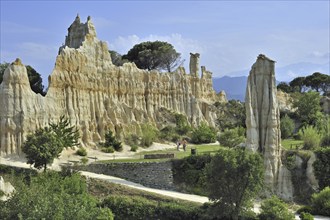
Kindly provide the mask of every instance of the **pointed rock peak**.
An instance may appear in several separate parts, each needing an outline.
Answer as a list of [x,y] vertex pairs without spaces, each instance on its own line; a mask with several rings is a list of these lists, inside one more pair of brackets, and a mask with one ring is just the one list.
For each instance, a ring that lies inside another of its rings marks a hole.
[[80,23],[80,18],[78,13],[74,21],[70,26],[68,29],[68,35],[66,36],[65,43],[64,47],[67,46],[71,48],[75,48],[75,49],[79,48],[82,44],[87,38],[90,39],[96,38],[96,33],[94,25],[91,20],[91,16],[88,16],[87,21],[86,23]]
[[16,58],[16,60],[15,61],[11,63],[11,65],[15,65],[24,66],[22,63],[21,59],[20,58]]
[[265,55],[263,54],[259,54],[259,57],[258,55],[257,60],[261,59],[262,60],[267,60],[272,62],[276,62],[273,60],[272,60]]
[[80,17],[78,12],[74,22],[75,22],[80,24]]

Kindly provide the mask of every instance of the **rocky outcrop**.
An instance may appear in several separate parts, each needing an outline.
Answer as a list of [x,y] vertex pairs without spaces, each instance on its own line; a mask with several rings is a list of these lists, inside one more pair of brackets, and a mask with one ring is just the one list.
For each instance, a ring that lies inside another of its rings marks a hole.
[[276,66],[274,61],[261,54],[253,65],[248,78],[245,101],[246,109],[246,118],[247,136],[246,147],[255,152],[259,152],[263,155],[265,171],[265,184],[271,192],[273,192],[285,199],[291,200],[293,196],[293,190],[290,172],[281,162],[281,147],[280,124],[279,106],[277,100],[277,93],[274,68]]
[[15,190],[15,189],[11,184],[10,182],[5,182],[2,176],[0,176],[0,193],[3,193],[2,197],[0,194],[0,200],[5,201],[9,199],[11,195]]
[[291,95],[280,90],[277,90],[277,100],[278,106],[280,111],[287,112],[293,112],[294,110],[292,103],[292,99]]
[[89,16],[86,23],[81,23],[78,15],[69,28],[65,43],[59,50],[54,69],[49,78],[49,88],[45,97],[33,93],[30,89],[25,66],[18,60],[14,61],[5,72],[3,81],[0,87],[0,101],[1,105],[0,112],[0,155],[17,154],[21,153],[21,146],[27,134],[31,133],[38,128],[45,126],[50,122],[56,122],[63,115],[67,116],[79,130],[81,135],[81,144],[88,147],[93,146],[104,138],[105,132],[110,129],[121,137],[129,133],[139,134],[141,124],[150,123],[160,128],[165,125],[157,118],[163,118],[161,109],[165,109],[185,115],[192,126],[199,125],[203,120],[213,127],[216,115],[212,108],[212,104],[220,99],[213,90],[212,81],[212,73],[202,67],[202,76],[198,77],[197,60],[193,65],[192,74],[187,74],[182,66],[172,73],[163,73],[156,71],[149,71],[138,69],[134,63],[127,63],[120,67],[112,64],[107,44],[97,39],[95,28]]

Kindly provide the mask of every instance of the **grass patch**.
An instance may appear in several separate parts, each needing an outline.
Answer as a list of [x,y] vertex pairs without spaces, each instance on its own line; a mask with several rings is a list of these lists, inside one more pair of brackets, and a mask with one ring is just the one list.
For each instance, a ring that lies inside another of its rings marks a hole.
[[[285,139],[281,141],[282,146],[287,150],[297,150],[301,149],[303,146],[303,141],[301,140],[287,139]],[[298,149],[297,148],[298,145]]]
[[197,155],[204,154],[214,154],[223,147],[218,144],[213,144],[215,145],[188,145],[186,149],[186,151],[182,151],[182,145],[179,152],[175,149],[169,149],[153,151],[141,152],[137,153],[133,158],[124,159],[120,159],[106,160],[101,160],[97,162],[100,163],[105,163],[124,162],[158,162],[171,160],[171,158],[163,159],[144,159],[144,155],[155,154],[160,154],[173,153],[175,159],[181,159],[183,158],[191,155],[191,149],[196,149],[197,151]]

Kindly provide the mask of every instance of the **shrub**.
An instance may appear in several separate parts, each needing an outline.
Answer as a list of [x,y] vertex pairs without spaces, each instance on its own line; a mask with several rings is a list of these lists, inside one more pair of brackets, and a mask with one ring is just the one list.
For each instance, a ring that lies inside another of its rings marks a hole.
[[176,115],[175,113],[176,125],[176,132],[180,135],[186,135],[190,130],[191,132],[191,126],[190,126],[186,117],[187,116],[185,116],[181,114],[177,113]]
[[303,213],[299,213],[301,214],[299,216],[301,220],[314,220],[313,214],[312,216],[310,213],[301,212]]
[[277,197],[276,196],[272,196],[272,197],[262,202],[261,207],[261,211],[259,215],[259,219],[262,220],[274,220],[272,219],[281,220],[289,220],[294,219],[294,214],[289,211],[287,205],[287,204],[282,201]]
[[[103,148],[112,148],[111,147],[116,151],[121,151],[123,150],[122,146],[122,143],[116,139],[111,130],[109,130],[105,135],[105,142],[99,144],[103,147],[102,149],[102,150],[104,153]],[[109,152],[105,152],[107,153],[113,153],[111,152],[112,150],[110,149]]]
[[330,169],[330,148],[321,148],[315,152],[316,154],[317,159],[316,160],[313,164],[314,172],[319,184],[320,190],[321,190],[327,186],[330,186],[330,175],[326,175],[324,174],[328,174]]
[[84,157],[80,159],[81,163],[85,165],[88,163],[89,159],[85,157]]
[[321,191],[312,195],[312,204],[313,214],[328,216],[330,216],[330,186],[326,187]]
[[322,138],[321,143],[321,147],[330,147],[330,133],[325,134]]
[[133,145],[133,147],[132,145],[130,151],[135,152],[137,151],[138,147],[137,145]]
[[140,220],[149,219],[171,219],[175,220],[188,219],[198,219],[199,210],[198,206],[189,204],[173,202],[156,201],[148,199],[138,196],[119,196],[111,195],[102,202],[101,206],[105,207],[110,208],[115,215],[117,219],[142,219]]
[[287,115],[285,115],[285,116],[281,118],[280,125],[281,133],[281,137],[284,139],[291,137],[293,133],[295,126],[294,121]]
[[150,147],[155,140],[157,139],[158,135],[158,130],[153,126],[149,124],[143,124],[141,127],[142,134],[141,141],[141,145],[145,147]]
[[304,206],[300,208],[297,210],[298,215],[299,214],[303,213],[301,212],[308,213],[312,213],[312,207],[310,206]]
[[212,143],[216,141],[216,133],[215,129],[207,125],[206,123],[202,122],[200,126],[199,126],[193,130],[192,135],[191,142],[197,144],[208,143]]
[[101,151],[105,153],[114,153],[114,151],[115,151],[113,147],[105,147],[101,148]]
[[175,129],[173,126],[167,126],[165,127],[164,128],[160,130],[159,134],[159,138],[165,140],[172,141],[173,137],[174,136],[176,135],[177,137]]
[[172,165],[173,175],[173,180],[175,184],[183,188],[183,190],[193,193],[201,195],[206,195],[205,186],[205,179],[204,170],[206,166],[211,160],[211,155],[197,155],[193,156],[189,156],[182,159],[172,160],[173,167]]
[[301,138],[304,142],[304,147],[302,147],[306,150],[314,150],[318,148],[320,146],[321,136],[315,128],[311,126],[307,126],[302,129],[299,130],[299,134]]
[[138,135],[134,134],[129,134],[125,139],[125,143],[130,146],[134,146],[139,144],[139,139]]
[[87,156],[87,152],[85,148],[81,147],[76,151],[76,153],[77,155],[82,156]]
[[230,130],[226,130],[219,135],[218,138],[220,145],[231,148],[236,146],[245,141],[244,132],[245,134],[245,129],[241,127],[238,127]]

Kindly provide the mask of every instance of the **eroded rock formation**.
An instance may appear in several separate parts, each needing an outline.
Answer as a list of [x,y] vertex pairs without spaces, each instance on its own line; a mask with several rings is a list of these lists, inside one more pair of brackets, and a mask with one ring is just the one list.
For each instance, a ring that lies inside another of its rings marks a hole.
[[271,192],[275,193],[285,199],[291,200],[293,197],[293,187],[291,181],[291,175],[289,170],[282,164],[281,157],[281,144],[279,107],[277,101],[277,93],[274,68],[275,62],[264,55],[260,54],[253,65],[248,78],[245,101],[246,109],[246,115],[247,137],[246,147],[255,152],[261,152],[264,158],[265,176],[265,184]]
[[[59,50],[54,69],[49,78],[49,86],[47,95],[43,97],[32,92],[29,86],[26,69],[19,59],[13,62],[5,72],[3,81],[0,87],[0,155],[17,154],[21,153],[21,146],[27,134],[31,133],[38,128],[47,126],[49,122],[55,122],[63,115],[68,116],[72,124],[77,126],[81,134],[81,142],[83,146],[93,146],[104,138],[104,134],[109,128],[119,136],[124,136],[130,133],[140,133],[140,124],[148,122],[160,127],[166,126],[158,120],[162,117],[160,109],[165,109],[185,115],[191,125],[197,125],[203,121],[214,126],[216,114],[212,109],[212,104],[223,96],[217,96],[212,85],[212,74],[203,67],[201,77],[198,77],[198,69],[192,69],[193,74],[187,74],[182,66],[172,73],[163,73],[138,69],[133,63],[127,63],[120,67],[112,64],[107,44],[97,39],[94,25],[89,17],[86,23],[81,23],[78,15],[69,28],[65,43]],[[192,65],[197,68],[198,62]]]

